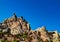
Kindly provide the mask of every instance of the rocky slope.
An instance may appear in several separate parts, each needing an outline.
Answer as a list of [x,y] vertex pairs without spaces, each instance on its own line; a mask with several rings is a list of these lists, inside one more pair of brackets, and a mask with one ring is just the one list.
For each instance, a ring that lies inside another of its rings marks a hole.
[[50,32],[46,30],[46,27],[44,26],[40,27],[35,30],[31,30],[30,24],[21,16],[22,17],[18,18],[17,17],[14,12],[14,15],[12,17],[5,20],[4,21],[3,23],[0,23],[0,42],[60,42],[60,34],[56,31],[50,31]]

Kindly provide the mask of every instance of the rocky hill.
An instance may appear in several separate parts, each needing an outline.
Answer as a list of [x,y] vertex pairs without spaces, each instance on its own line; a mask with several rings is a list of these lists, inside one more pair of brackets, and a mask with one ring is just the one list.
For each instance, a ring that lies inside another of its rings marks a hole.
[[0,42],[60,42],[60,34],[56,31],[47,31],[45,26],[40,27],[35,30],[32,30],[29,23],[28,23],[21,15],[19,19],[15,14],[14,12],[14,15],[11,17],[5,20],[3,21],[5,22],[0,23]]

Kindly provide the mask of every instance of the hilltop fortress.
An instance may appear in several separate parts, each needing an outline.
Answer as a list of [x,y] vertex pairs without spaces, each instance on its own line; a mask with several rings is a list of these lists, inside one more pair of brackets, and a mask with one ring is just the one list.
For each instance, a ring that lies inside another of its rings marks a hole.
[[[53,31],[51,32],[47,31],[45,26],[40,27],[35,30],[31,30],[30,24],[21,16],[20,18],[17,17],[15,13],[14,14],[12,17],[5,20],[4,21],[3,23],[0,23],[0,37],[1,41],[0,39],[1,42],[4,41],[5,42],[4,40],[8,40],[6,42],[60,42],[60,36],[58,32],[57,31]],[[37,25],[38,25],[38,24],[37,23]],[[17,41],[14,41],[15,40]]]

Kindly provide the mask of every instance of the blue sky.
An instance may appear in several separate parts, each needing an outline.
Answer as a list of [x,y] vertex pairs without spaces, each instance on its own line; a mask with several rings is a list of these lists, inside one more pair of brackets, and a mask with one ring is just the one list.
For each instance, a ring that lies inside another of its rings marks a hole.
[[0,0],[0,22],[4,22],[2,21],[7,18],[12,16],[14,12],[15,12],[18,17],[22,16],[29,22],[31,27],[33,30],[37,28],[37,27],[46,26],[46,29],[50,31],[57,30],[59,32],[60,32],[59,28],[60,30],[60,0]]

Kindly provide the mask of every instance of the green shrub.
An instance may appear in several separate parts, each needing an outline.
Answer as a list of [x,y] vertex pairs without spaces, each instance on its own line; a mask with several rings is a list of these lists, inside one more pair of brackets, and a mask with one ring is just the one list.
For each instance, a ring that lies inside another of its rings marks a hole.
[[1,40],[1,42],[8,42],[8,40]]

